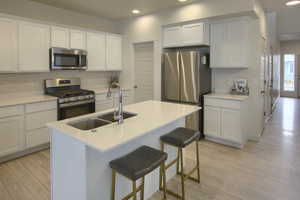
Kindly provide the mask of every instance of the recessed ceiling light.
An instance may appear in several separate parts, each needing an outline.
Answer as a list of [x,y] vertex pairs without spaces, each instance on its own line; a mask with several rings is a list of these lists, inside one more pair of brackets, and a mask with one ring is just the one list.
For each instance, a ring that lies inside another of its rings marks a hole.
[[188,0],[177,0],[180,2],[186,2]]
[[292,0],[294,1],[289,1],[285,4],[288,6],[294,6],[300,4],[300,1],[298,0]]
[[131,11],[133,12],[131,13],[135,14],[139,14],[140,12],[140,10],[135,9]]

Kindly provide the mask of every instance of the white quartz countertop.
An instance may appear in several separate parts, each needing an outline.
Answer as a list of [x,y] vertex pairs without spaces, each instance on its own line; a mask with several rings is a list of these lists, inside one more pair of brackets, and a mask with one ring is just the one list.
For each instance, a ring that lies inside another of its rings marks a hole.
[[236,95],[228,94],[216,93],[212,93],[210,94],[204,95],[204,97],[209,98],[213,98],[224,99],[229,100],[244,101],[248,99],[249,97],[250,96],[242,95]]
[[52,96],[44,95],[40,94],[42,95],[23,96],[13,95],[4,96],[0,96],[0,107],[10,106],[24,104],[36,103],[41,102],[52,101],[57,100],[57,98]]
[[196,106],[179,104],[156,101],[147,101],[129,105],[124,107],[124,111],[138,114],[137,116],[124,120],[124,123],[120,125],[114,123],[95,129],[97,132],[79,130],[68,125],[69,122],[95,117],[108,112],[112,110],[100,112],[79,117],[65,120],[48,124],[49,129],[53,129],[57,132],[70,136],[85,144],[103,152],[109,150],[143,136],[150,132],[183,118],[197,111],[202,108]]

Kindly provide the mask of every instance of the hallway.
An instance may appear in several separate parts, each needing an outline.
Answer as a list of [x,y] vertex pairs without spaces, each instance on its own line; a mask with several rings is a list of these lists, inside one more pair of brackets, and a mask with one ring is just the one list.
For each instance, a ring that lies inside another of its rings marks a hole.
[[[221,145],[205,141],[200,143],[201,185],[188,181],[186,186],[187,190],[187,200],[298,200],[300,195],[300,122],[300,100],[296,99],[282,98],[279,103],[272,118],[266,127],[265,131],[259,143],[252,142],[248,142],[243,150],[239,150]],[[37,153],[9,162],[0,165],[0,200],[46,200],[50,199],[49,150]],[[187,168],[191,168],[194,163],[194,146],[187,151]],[[179,191],[179,178],[175,178],[169,183],[169,187]],[[150,200],[156,200],[161,199],[160,193],[156,193]],[[169,196],[168,199],[175,199]]]
[[[282,98],[278,104],[273,116],[267,125],[259,143],[253,142],[248,142],[243,150],[239,150],[206,141],[200,143],[201,186],[188,181],[187,188],[188,199],[191,200],[271,200],[298,200],[300,195],[300,122],[300,99]],[[189,156],[188,164],[193,163],[194,156],[192,152],[194,148],[189,151]],[[178,178],[170,183],[172,188],[179,185],[179,179]],[[159,199],[158,195],[154,200]],[[179,186],[176,190],[180,191]]]

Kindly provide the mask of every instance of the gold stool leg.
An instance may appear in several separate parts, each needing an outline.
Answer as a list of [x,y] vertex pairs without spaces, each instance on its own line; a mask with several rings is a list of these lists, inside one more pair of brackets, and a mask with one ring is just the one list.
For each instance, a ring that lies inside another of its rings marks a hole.
[[144,185],[145,181],[145,177],[146,176],[142,177],[142,181],[141,185],[142,183],[141,187],[140,200],[144,200]]
[[180,151],[178,147],[177,156],[177,160],[176,167],[177,175],[179,175],[179,156],[180,152],[178,151]]
[[200,142],[196,141],[196,149],[197,163],[197,173],[198,183],[200,183],[200,168],[199,153],[199,143]]
[[114,170],[112,170],[112,185],[111,196],[111,200],[115,200],[115,190],[116,176],[116,171]]
[[184,175],[183,160],[183,150],[184,149],[180,148],[180,161],[181,175],[181,179],[182,195],[182,200],[185,200],[185,189],[184,182],[185,180]]
[[133,195],[133,200],[137,200],[137,195],[136,197],[137,194],[136,181],[132,181],[132,185]]
[[166,187],[167,189],[166,182],[166,175],[165,164],[164,162],[161,166],[161,171],[160,169],[162,176],[162,180],[163,178],[162,183],[163,197],[163,199],[166,199],[166,192],[167,194]]
[[[162,190],[163,189],[162,182],[162,174],[163,176],[162,171],[160,168],[159,182],[159,190]],[[161,142],[161,151],[164,152],[164,144],[165,143]]]

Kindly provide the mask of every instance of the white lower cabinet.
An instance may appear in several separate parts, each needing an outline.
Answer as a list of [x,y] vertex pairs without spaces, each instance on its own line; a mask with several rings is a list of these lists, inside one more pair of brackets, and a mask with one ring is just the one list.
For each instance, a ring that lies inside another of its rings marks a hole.
[[49,143],[50,139],[49,134],[49,132],[48,128],[44,127],[46,128],[42,128],[27,132],[26,137],[26,147],[29,148],[30,148],[44,144]]
[[25,120],[26,142],[26,148],[30,148],[38,146],[44,144],[49,143],[49,136],[48,129],[45,124],[55,121],[57,121],[57,113],[55,101],[51,101],[49,102],[44,102],[40,103],[28,104],[25,107],[26,114],[25,115]]
[[22,116],[18,116],[16,117],[10,117],[2,119],[0,119],[0,156],[3,156],[11,154],[19,151],[22,150],[24,144],[23,139],[23,118]]
[[207,137],[206,138],[213,141],[241,148],[245,143],[247,139],[247,132],[248,130],[246,125],[247,121],[246,117],[247,115],[247,101],[223,100],[209,98],[205,98],[204,109],[204,133]]
[[205,123],[204,130],[205,134],[208,135],[216,137],[220,137],[221,135],[220,128],[221,122],[220,124],[221,116],[221,110],[222,109],[209,106],[205,106],[204,111],[205,115],[204,120],[204,125]]
[[243,138],[242,135],[243,131],[241,125],[241,115],[239,110],[222,109],[221,114],[221,127],[222,133],[221,131],[222,138],[227,139],[227,140],[239,143],[243,142]]

